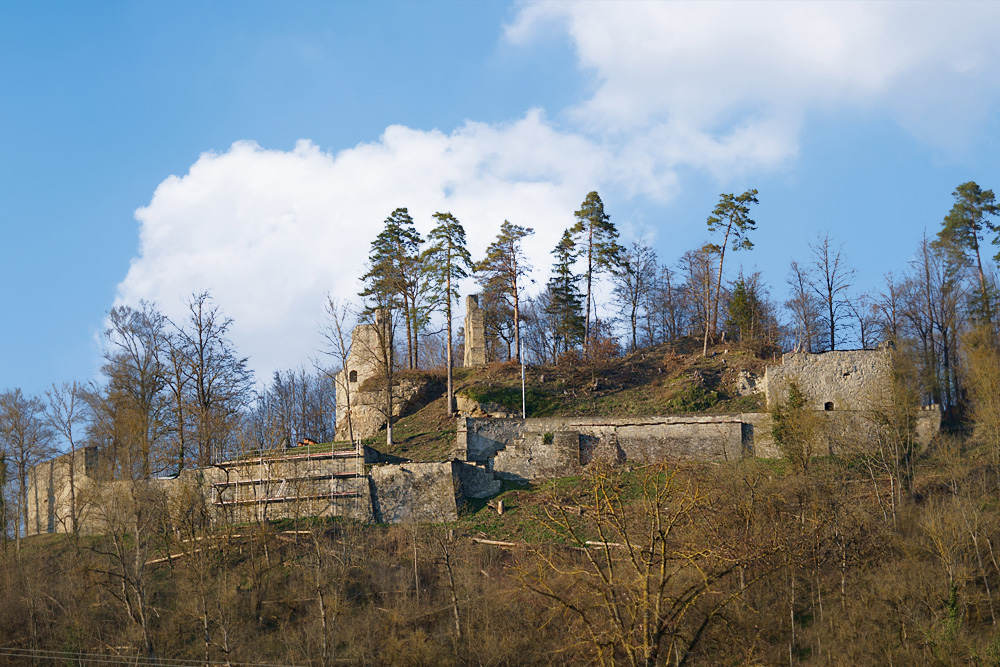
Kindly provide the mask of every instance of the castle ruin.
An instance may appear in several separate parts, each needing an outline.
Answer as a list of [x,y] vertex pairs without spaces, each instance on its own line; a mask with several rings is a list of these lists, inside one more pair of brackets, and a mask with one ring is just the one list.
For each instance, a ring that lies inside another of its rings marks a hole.
[[466,367],[481,366],[486,364],[485,316],[479,305],[479,294],[467,295],[466,302],[466,314],[464,328],[465,344],[463,365]]
[[[724,414],[684,414],[641,417],[583,417],[519,418],[460,417],[454,458],[481,466],[503,479],[522,481],[576,474],[593,459],[647,463],[673,459],[712,461],[732,461],[744,457],[779,458],[783,455],[773,440],[771,411],[786,399],[791,382],[795,382],[806,399],[805,409],[815,412],[819,426],[811,450],[817,455],[846,453],[865,446],[874,433],[873,411],[887,407],[893,364],[893,349],[886,344],[876,349],[784,354],[780,363],[767,366],[763,380],[741,378],[746,386],[765,394],[768,411]],[[941,416],[937,405],[922,406],[916,417],[916,442],[925,447],[939,430]]]
[[[383,457],[373,449],[333,444],[319,452],[313,447],[257,452],[212,466],[184,470],[178,477],[118,482],[101,473],[98,451],[92,447],[36,465],[29,474],[28,534],[71,531],[74,514],[82,533],[98,532],[129,506],[114,499],[127,498],[129,485],[142,484],[177,521],[195,514],[215,520],[245,521],[314,516],[342,516],[379,522],[455,520],[463,498],[485,498],[499,492],[502,480],[522,482],[578,474],[593,461],[652,463],[666,460],[733,461],[745,457],[777,458],[783,455],[773,442],[770,412],[720,414],[682,414],[640,417],[562,417],[525,419],[459,416],[452,459],[439,462],[397,462],[378,465]],[[889,345],[877,349],[784,354],[780,363],[768,365],[763,378],[740,378],[750,391],[764,392],[769,411],[785,400],[794,381],[820,424],[812,448],[816,456],[854,451],[872,441],[873,412],[887,406],[895,352]],[[379,340],[378,322],[357,326],[347,367],[337,375],[338,439],[348,440],[347,415],[351,415],[355,441],[376,434],[386,419],[376,402],[383,391],[361,388],[363,383],[380,375],[372,353]],[[940,429],[940,411],[933,404],[918,411],[915,440],[925,447]],[[397,388],[400,410],[406,401],[405,388]],[[350,410],[346,395],[342,386],[350,387]]]

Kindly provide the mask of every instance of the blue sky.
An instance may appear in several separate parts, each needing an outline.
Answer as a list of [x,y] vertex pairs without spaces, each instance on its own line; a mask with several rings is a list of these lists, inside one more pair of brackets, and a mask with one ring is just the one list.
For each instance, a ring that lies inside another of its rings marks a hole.
[[757,249],[737,259],[760,270],[780,300],[790,259],[806,259],[808,242],[828,230],[858,270],[858,292],[875,288],[884,271],[902,271],[923,231],[936,232],[957,184],[971,179],[996,189],[1000,48],[992,37],[1000,6],[987,3],[470,3],[456,2],[0,3],[0,221],[2,225],[0,385],[38,393],[54,382],[91,379],[100,366],[100,335],[108,307],[145,298],[177,317],[188,294],[208,288],[235,322],[233,336],[260,375],[316,357],[316,329],[326,292],[351,297],[371,239],[394,207],[407,205],[425,231],[435,210],[450,210],[467,226],[474,255],[480,253],[505,218],[538,230],[530,248],[541,285],[550,261],[548,254],[587,192],[597,188],[626,239],[647,237],[668,264],[706,239],[705,220],[721,193],[759,189]]

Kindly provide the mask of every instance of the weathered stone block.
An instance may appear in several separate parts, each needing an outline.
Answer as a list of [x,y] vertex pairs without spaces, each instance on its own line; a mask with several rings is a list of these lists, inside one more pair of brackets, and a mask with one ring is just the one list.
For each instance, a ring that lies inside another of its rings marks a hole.
[[375,466],[371,469],[369,477],[371,485],[375,521],[384,523],[417,522],[444,522],[458,520],[456,492],[451,462],[437,463],[411,463]]
[[515,481],[523,481],[561,477],[581,473],[580,456],[580,433],[575,431],[557,431],[548,433],[532,432],[514,440],[503,450],[497,452],[493,460],[493,471],[498,477]]
[[806,408],[819,411],[863,410],[879,406],[882,402],[892,374],[892,349],[886,345],[874,350],[861,350],[831,351],[820,353],[785,353],[781,363],[768,366],[765,373],[764,385],[768,410],[772,409],[786,398],[789,385],[793,380],[807,399]]
[[494,475],[482,467],[459,461],[453,461],[453,472],[459,482],[459,492],[462,497],[480,499],[489,497],[499,493],[502,487],[502,482],[494,477]]

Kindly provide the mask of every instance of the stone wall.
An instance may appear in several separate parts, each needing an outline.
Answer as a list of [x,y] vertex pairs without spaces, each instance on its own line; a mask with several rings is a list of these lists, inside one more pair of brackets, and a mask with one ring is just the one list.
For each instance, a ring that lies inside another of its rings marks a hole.
[[364,455],[349,450],[326,453],[296,453],[291,450],[282,455],[252,457],[226,462],[202,470],[210,480],[204,491],[211,494],[210,503],[225,514],[229,521],[242,522],[311,516],[342,516],[369,522],[372,515],[369,486],[364,473]]
[[942,417],[939,405],[930,405],[923,407],[917,417],[917,424],[916,429],[918,442],[925,448],[940,431]]
[[393,465],[376,465],[370,471],[369,476],[373,501],[373,513],[375,521],[382,523],[419,522],[441,522],[457,520],[456,482],[451,462],[429,463],[408,463]]
[[[743,455],[743,421],[740,415],[728,415],[677,415],[657,417],[637,417],[603,418],[595,417],[500,419],[459,418],[455,455],[458,459],[484,463],[497,457],[499,452],[512,445],[530,446],[532,452],[517,455],[536,457],[543,456],[533,434],[572,432],[579,434],[580,464],[587,464],[595,455],[640,462],[658,461],[670,459],[735,460]],[[513,460],[510,454],[503,459]]]
[[794,381],[805,396],[807,409],[821,411],[859,410],[867,409],[880,402],[891,380],[892,366],[892,349],[886,345],[874,350],[831,351],[820,353],[785,353],[780,364],[769,365],[765,370],[764,386],[768,409],[772,409],[787,397],[789,383]]
[[456,460],[452,460],[453,476],[457,480],[458,494],[462,499],[469,498],[478,499],[487,498],[496,494],[501,490],[502,484],[486,467]]
[[579,474],[582,470],[581,461],[581,434],[577,431],[558,431],[548,433],[528,432],[512,441],[505,449],[498,451],[492,462],[492,469],[495,475],[503,479],[522,482],[539,479],[549,479]]
[[[147,502],[162,514],[162,521],[175,528],[198,524],[236,523],[316,516],[343,516],[367,522],[431,521],[438,522],[455,520],[462,497],[486,497],[500,490],[500,482],[483,468],[459,462],[385,464],[373,466],[367,474],[363,456],[350,451],[328,455],[289,453],[245,458],[203,468],[185,469],[178,477],[104,481],[94,474],[85,474],[85,452],[78,451],[74,473],[79,529],[82,534],[102,533],[111,525],[127,520],[138,502]],[[68,468],[71,458],[67,455],[36,465],[29,473],[28,535],[71,531]]]
[[[877,437],[875,425],[870,412],[860,411],[816,411],[814,415],[817,421],[816,437],[811,444],[813,456],[846,455],[866,449],[870,451]],[[782,453],[774,441],[772,433],[772,421],[770,413],[745,413],[741,415],[744,424],[744,439],[747,452],[761,458],[782,458]],[[940,429],[941,414],[935,405],[918,411],[916,422],[916,442],[919,448],[926,448]]]
[[[353,387],[351,395],[351,426],[355,440],[373,437],[385,427],[385,405],[386,395],[383,389],[360,391],[359,386]],[[393,402],[392,411],[393,417],[399,417],[405,413],[415,404],[426,399],[430,383],[424,380],[403,379],[393,387]],[[350,441],[350,432],[347,425],[346,412],[347,408],[345,399],[342,412],[338,403],[338,424],[335,436],[338,441],[346,442]],[[343,419],[339,418],[343,414]]]
[[81,448],[73,454],[66,454],[39,464],[30,469],[28,476],[28,533],[72,533],[73,501],[75,495],[77,523],[85,524],[91,509],[88,502],[88,490],[96,473],[97,463],[97,448]]

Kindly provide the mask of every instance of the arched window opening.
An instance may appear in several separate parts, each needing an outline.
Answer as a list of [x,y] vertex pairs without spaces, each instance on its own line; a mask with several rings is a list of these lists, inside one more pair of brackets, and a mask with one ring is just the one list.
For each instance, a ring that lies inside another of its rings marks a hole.
[[834,409],[834,403],[832,402],[826,402],[824,405],[824,410],[827,411],[833,411]]
[[349,373],[349,382],[354,383],[358,382],[357,381],[357,371],[352,369]]

